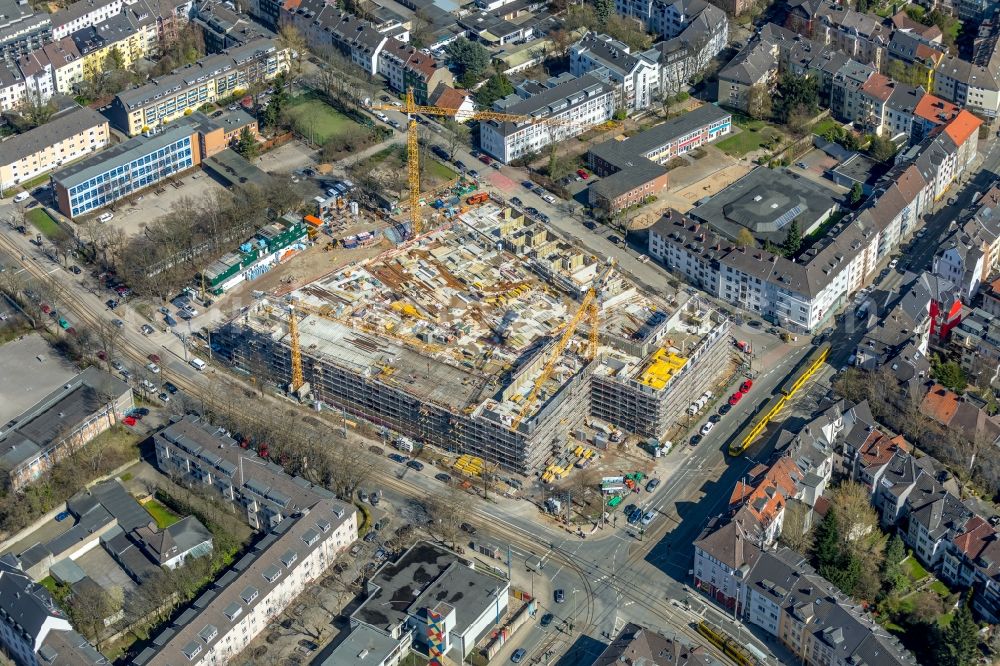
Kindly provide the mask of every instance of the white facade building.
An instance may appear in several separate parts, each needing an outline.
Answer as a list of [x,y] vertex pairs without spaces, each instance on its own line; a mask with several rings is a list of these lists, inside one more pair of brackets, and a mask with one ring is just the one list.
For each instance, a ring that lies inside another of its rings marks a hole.
[[589,74],[578,77],[564,74],[542,83],[527,81],[518,86],[516,93],[494,103],[494,111],[556,121],[555,124],[520,122],[485,121],[480,123],[480,143],[483,150],[502,162],[507,163],[526,155],[540,151],[547,145],[577,136],[593,126],[612,119],[616,108],[615,87]]
[[618,107],[631,114],[648,108],[659,100],[659,68],[656,62],[656,51],[633,55],[627,45],[608,36],[590,33],[579,42],[570,47],[570,73],[577,77],[590,73],[616,86]]

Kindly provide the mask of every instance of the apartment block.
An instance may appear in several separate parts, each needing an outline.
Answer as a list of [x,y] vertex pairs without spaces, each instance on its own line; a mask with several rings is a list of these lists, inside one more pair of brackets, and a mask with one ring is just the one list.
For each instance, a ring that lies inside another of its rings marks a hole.
[[714,57],[725,45],[728,39],[728,18],[723,10],[703,0],[616,0],[615,5],[616,12],[620,15],[638,20],[644,23],[650,31],[668,40],[680,37],[694,46],[697,50],[709,53],[708,59]]
[[583,39],[570,47],[570,73],[577,77],[591,73],[616,86],[617,98],[617,107],[631,114],[648,108],[659,101],[659,68],[653,50],[651,59],[646,53],[632,55],[628,46],[605,35],[589,33]]
[[1000,202],[1000,186],[994,186],[983,194],[950,225],[935,254],[933,262],[933,272],[959,286],[962,300],[970,304],[982,285],[988,282],[990,277],[1000,266],[1000,220],[994,215]]
[[302,0],[296,3],[289,3],[281,7],[280,21],[282,25],[291,25],[297,28],[308,44],[311,51],[318,54],[335,53],[345,56],[369,75],[378,73],[381,52],[390,38],[367,22],[321,0]]
[[128,385],[94,367],[90,367],[44,398],[22,414],[0,427],[0,471],[4,476],[4,485],[14,491],[20,490],[50,469],[55,464],[84,447],[96,437],[117,423],[134,404],[132,392]]
[[109,144],[109,126],[105,117],[89,108],[83,107],[61,113],[44,125],[7,139],[0,144],[0,188],[7,189],[58,168],[63,164],[102,150]]
[[159,127],[163,123],[180,118],[196,110],[202,105],[246,90],[254,83],[270,80],[288,69],[289,50],[280,48],[273,39],[261,39],[216,55],[208,56],[177,72],[154,80],[147,84],[118,94],[112,102],[109,116],[114,124],[131,136]]
[[138,666],[152,666],[181,663],[212,664],[225,663],[240,652],[322,574],[357,538],[357,512],[352,505],[339,501],[327,489],[288,475],[278,465],[264,460],[242,447],[222,430],[195,416],[176,417],[153,438],[158,468],[183,483],[208,489],[244,509],[247,522],[263,535],[242,559],[216,580],[202,597],[172,622],[132,663]]
[[35,13],[29,3],[16,0],[4,0],[0,5],[0,54],[7,60],[13,60],[41,46],[52,39],[53,27],[49,14],[44,12]]
[[686,644],[677,638],[671,638],[647,628],[628,622],[594,662],[592,666],[613,666],[617,664],[625,664],[651,666],[715,666],[718,662],[707,654],[701,646]]
[[68,95],[74,91],[76,86],[84,80],[83,59],[73,39],[68,36],[60,40],[51,42],[18,59],[17,64],[25,80],[26,94],[40,101],[45,101],[56,93]]
[[985,66],[950,56],[942,59],[934,74],[934,94],[971,111],[991,122],[995,119],[1000,108],[1000,88],[995,71]]
[[786,27],[818,43],[835,49],[862,63],[870,65],[877,70],[881,70],[885,62],[886,50],[891,38],[892,28],[886,25],[875,15],[862,13],[828,0],[806,0],[792,3],[786,22]]
[[517,86],[515,93],[494,103],[494,111],[554,121],[553,124],[530,122],[484,121],[480,123],[480,143],[484,151],[505,164],[525,155],[537,152],[552,143],[557,143],[582,133],[591,127],[611,119],[616,109],[615,87],[590,74],[577,77],[567,73],[543,82],[527,81]]
[[412,89],[416,103],[426,104],[431,93],[441,84],[452,85],[454,81],[453,76],[445,64],[434,57],[395,37],[390,37],[377,54],[377,71],[386,78],[391,88],[398,92],[405,92]]
[[966,315],[956,327],[951,330],[950,348],[958,354],[961,366],[968,377],[983,380],[994,386],[1000,385],[1000,316],[976,308]]

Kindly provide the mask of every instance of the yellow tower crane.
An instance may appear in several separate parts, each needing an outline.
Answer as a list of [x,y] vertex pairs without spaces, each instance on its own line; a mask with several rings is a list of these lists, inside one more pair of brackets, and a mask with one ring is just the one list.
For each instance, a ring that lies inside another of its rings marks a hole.
[[297,321],[294,304],[289,304],[288,328],[290,340],[292,373],[290,388],[293,394],[298,392],[304,384],[302,361]]
[[[387,104],[370,105],[371,110],[398,110],[406,113],[408,119],[407,128],[407,163],[411,228],[411,238],[420,234],[423,229],[420,208],[419,133],[415,115],[419,113],[436,116],[456,116],[459,111],[449,108],[415,104],[412,88],[408,88],[403,109]],[[502,122],[525,123],[530,125],[539,124],[554,126],[581,124],[577,120],[538,118],[531,116],[489,111],[477,111],[467,115],[469,120],[494,120]]]
[[564,330],[557,343],[549,353],[549,357],[525,400],[521,409],[512,422],[511,428],[516,429],[520,422],[526,417],[542,388],[551,376],[558,362],[584,317],[588,317],[590,327],[586,358],[591,361],[596,357],[598,344],[599,308],[597,298],[606,285],[614,266],[614,261],[609,259],[602,270],[595,278],[584,296],[580,306]]

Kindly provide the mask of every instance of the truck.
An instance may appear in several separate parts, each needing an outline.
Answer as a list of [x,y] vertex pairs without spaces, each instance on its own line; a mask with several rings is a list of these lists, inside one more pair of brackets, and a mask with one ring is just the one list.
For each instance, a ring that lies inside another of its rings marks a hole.
[[484,192],[479,192],[468,197],[466,201],[469,205],[474,205],[483,203],[489,200],[489,194]]

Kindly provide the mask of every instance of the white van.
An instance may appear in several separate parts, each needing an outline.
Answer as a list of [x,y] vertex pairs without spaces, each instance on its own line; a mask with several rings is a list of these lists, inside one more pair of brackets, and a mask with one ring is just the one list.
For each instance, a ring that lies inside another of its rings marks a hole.
[[200,371],[204,370],[207,365],[204,361],[199,358],[192,358],[188,363],[195,368]]

